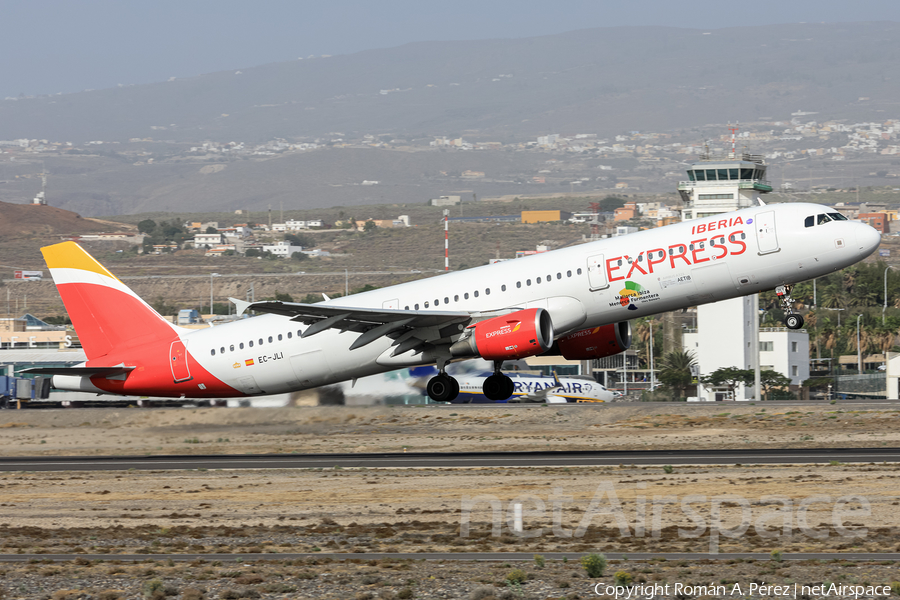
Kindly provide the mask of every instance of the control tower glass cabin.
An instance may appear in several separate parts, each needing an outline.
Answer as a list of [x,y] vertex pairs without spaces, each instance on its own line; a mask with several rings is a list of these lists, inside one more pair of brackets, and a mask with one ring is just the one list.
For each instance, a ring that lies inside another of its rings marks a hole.
[[772,187],[766,177],[766,167],[761,156],[757,155],[743,154],[740,160],[730,159],[707,159],[693,164],[687,172],[689,180],[678,182],[678,190],[683,200],[682,221],[716,215],[757,205],[761,194],[771,192]]

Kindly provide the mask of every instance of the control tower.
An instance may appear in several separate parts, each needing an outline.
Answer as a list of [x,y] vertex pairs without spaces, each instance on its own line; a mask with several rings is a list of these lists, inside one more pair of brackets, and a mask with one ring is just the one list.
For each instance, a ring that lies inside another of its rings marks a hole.
[[743,153],[740,158],[711,159],[707,158],[693,164],[687,171],[688,180],[679,182],[678,189],[683,201],[682,217],[683,221],[710,216],[758,205],[761,194],[771,192],[773,188],[766,178],[766,167],[761,156]]

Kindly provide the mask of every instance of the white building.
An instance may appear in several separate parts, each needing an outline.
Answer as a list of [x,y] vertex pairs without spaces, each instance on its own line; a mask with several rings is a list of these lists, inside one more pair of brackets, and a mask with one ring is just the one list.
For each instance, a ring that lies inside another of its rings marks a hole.
[[[706,376],[721,368],[753,369],[753,327],[758,325],[758,316],[754,315],[754,302],[752,297],[741,297],[704,305],[697,309],[697,330],[688,330],[683,337],[684,350],[694,353],[700,375]],[[799,385],[809,377],[809,337],[806,330],[792,330],[785,328],[760,328],[759,333],[759,358],[761,370],[773,370],[791,379],[791,385]],[[729,400],[750,400],[753,393],[752,386],[747,389],[742,385],[735,389],[735,398],[728,398],[726,389],[707,388],[701,384],[698,388],[698,398],[702,401]]]
[[224,239],[222,233],[199,233],[194,236],[193,244],[195,248],[201,248],[205,246],[213,247],[223,243]]
[[294,246],[288,241],[280,241],[273,244],[262,244],[262,251],[267,251],[280,258],[289,258],[296,252],[300,252],[303,250],[302,246]]
[[432,206],[450,206],[455,205],[460,203],[461,199],[460,195],[451,195],[449,196],[440,196],[439,198],[431,199],[430,202]]

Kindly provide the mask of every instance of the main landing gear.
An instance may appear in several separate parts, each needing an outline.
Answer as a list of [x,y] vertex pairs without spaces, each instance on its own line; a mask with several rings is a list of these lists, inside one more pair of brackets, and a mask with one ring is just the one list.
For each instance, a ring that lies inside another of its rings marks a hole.
[[426,388],[426,392],[431,399],[437,402],[450,402],[458,396],[460,390],[458,381],[454,378],[448,375],[442,369],[439,374],[431,378],[428,382]]
[[494,373],[490,376],[486,378],[483,384],[483,394],[490,400],[494,401],[507,399],[511,397],[514,391],[514,383],[509,377],[500,372],[500,367],[503,361],[494,361]]
[[780,301],[785,315],[784,322],[787,328],[796,330],[802,328],[804,323],[803,317],[793,311],[793,300],[791,297],[792,284],[785,284],[787,285],[777,286],[775,290],[776,294]]

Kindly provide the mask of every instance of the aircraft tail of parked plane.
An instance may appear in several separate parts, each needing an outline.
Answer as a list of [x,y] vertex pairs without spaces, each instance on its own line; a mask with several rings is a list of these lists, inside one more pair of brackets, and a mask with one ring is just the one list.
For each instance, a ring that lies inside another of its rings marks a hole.
[[481,390],[489,400],[504,400],[515,393],[514,381],[500,371],[503,361],[555,353],[572,360],[589,360],[617,354],[630,346],[630,319],[775,289],[790,329],[804,324],[791,299],[792,285],[854,264],[872,253],[880,243],[880,234],[864,223],[853,222],[829,207],[804,203],[752,207],[509,261],[442,275],[314,304],[267,301],[237,304],[240,312],[250,309],[262,315],[207,329],[186,330],[169,323],[80,247],[70,241],[41,249],[89,360],[74,368],[31,369],[31,373],[52,374],[56,389],[105,393],[200,398],[249,396],[290,392],[412,366],[435,364],[439,373],[428,381],[427,394],[436,401],[451,401],[460,394],[460,382],[445,372],[449,363],[479,357],[493,362],[493,373],[485,378]]

